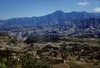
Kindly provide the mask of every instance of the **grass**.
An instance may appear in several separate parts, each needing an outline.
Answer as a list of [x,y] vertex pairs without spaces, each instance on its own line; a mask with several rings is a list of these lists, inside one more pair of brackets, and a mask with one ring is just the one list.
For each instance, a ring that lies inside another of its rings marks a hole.
[[53,68],[68,68],[68,66],[66,64],[62,63],[54,65],[53,64]]
[[69,58],[68,56],[68,61],[73,62],[77,61],[76,60],[76,56],[70,56]]
[[0,63],[0,68],[6,68],[5,64],[4,63]]
[[72,62],[68,62],[68,64],[70,67],[71,68],[85,68],[77,64]]

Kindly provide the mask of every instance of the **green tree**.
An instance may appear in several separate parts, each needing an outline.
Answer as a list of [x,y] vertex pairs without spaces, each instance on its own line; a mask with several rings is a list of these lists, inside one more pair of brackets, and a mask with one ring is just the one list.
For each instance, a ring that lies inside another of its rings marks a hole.
[[52,67],[43,60],[40,60],[33,56],[29,54],[25,54],[27,55],[22,56],[20,60],[21,62],[21,67],[24,68],[50,68]]

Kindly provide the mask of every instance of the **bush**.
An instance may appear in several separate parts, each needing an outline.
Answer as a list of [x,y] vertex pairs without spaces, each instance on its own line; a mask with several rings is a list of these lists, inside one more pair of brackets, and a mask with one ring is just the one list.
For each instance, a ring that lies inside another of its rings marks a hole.
[[21,60],[21,67],[24,68],[50,68],[52,67],[43,60],[40,60],[34,57],[29,54],[26,54],[28,55],[24,55],[20,60]]

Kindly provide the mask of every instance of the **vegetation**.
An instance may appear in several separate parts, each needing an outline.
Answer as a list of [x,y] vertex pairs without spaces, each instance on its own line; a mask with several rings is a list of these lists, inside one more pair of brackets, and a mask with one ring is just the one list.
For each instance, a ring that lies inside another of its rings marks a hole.
[[[3,39],[0,44],[0,68],[50,68],[54,67],[54,68],[58,67],[58,68],[63,65],[65,66],[63,67],[78,68],[83,68],[87,66],[81,66],[83,65],[79,63],[92,64],[94,66],[99,66],[100,64],[100,46],[98,46],[99,44],[100,39],[98,38],[87,38],[71,37],[63,37],[56,35],[49,35],[47,36],[37,36],[29,37],[26,41],[25,39],[25,43],[23,42],[18,41],[14,39],[10,39],[8,42]],[[17,46],[10,46],[15,44]],[[2,41],[4,41],[3,45],[2,42]],[[9,42],[9,45],[8,44]]]
[[69,68],[85,68],[75,63],[71,62],[70,62],[67,64],[71,67]]
[[50,68],[52,67],[43,60],[40,60],[35,57],[34,58],[31,54],[27,54],[25,55],[20,59],[21,61],[21,67],[24,68]]
[[43,42],[58,42],[60,39],[58,35],[53,35],[41,36],[35,35],[37,36],[31,36],[27,39],[24,41],[28,44],[30,43]]
[[[51,67],[46,61],[38,59],[30,54],[24,54],[18,58],[19,57],[15,58],[11,58],[14,56],[10,56],[10,57],[6,54],[4,53],[7,53],[7,51],[1,51],[6,55],[4,55],[0,56],[0,61],[1,59],[0,64],[0,68],[51,68]],[[10,55],[10,54],[9,53],[9,55]]]

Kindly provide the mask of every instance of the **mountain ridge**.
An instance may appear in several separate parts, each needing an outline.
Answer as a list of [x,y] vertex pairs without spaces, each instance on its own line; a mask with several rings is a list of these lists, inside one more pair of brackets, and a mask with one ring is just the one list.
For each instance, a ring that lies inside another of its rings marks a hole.
[[86,13],[99,14],[100,16],[100,13],[94,12],[81,11],[75,11],[69,12],[65,12],[61,10],[56,10],[55,12],[41,16],[37,16],[27,17],[16,17],[3,20],[1,18],[0,20],[4,21],[7,20],[13,19],[26,18],[34,18],[41,17],[53,14],[54,13],[59,13],[57,12],[64,13],[69,13],[67,14],[72,13]]
[[[88,12],[70,12],[70,13],[66,13],[62,11],[59,11],[59,10],[54,12],[55,13],[49,14],[44,16],[40,16],[40,17],[31,17],[31,18],[12,18],[12,19],[8,19],[8,20],[6,20],[7,22],[4,23],[7,23],[8,22],[9,24],[13,24],[13,21],[15,24],[18,24],[19,23],[19,25],[21,25],[21,23],[23,23],[22,25],[25,25],[26,24],[26,26],[31,24],[31,25],[37,25],[35,23],[42,25],[40,23],[46,22],[49,21],[50,22],[50,21],[53,21],[54,22],[54,19],[56,20],[59,21],[59,20],[65,20],[66,19],[66,20],[70,20],[70,19],[87,19],[87,18],[94,18],[94,17],[98,17],[97,15],[98,15],[98,13],[97,14],[95,13],[95,16],[94,13],[91,14],[91,13],[88,13]],[[18,22],[16,23],[16,21]],[[100,16],[99,17],[100,18]],[[53,19],[53,18],[55,18]],[[48,20],[46,21],[46,20]],[[99,15],[100,15],[100,14]],[[34,24],[33,24],[34,23]]]
[[[0,22],[0,26],[3,30],[3,27],[5,30],[5,27],[8,31],[9,27],[11,31],[12,29],[13,28],[15,28],[16,30],[13,29],[15,31],[18,30],[15,27],[19,27],[18,29],[20,30],[24,28],[26,26],[38,29],[43,28],[44,30],[48,30],[48,31],[52,29],[52,30],[56,30],[58,33],[59,31],[62,32],[63,35],[65,31],[66,35],[90,35],[92,34],[93,35],[99,36],[100,32],[100,13],[90,13],[85,11],[79,12],[74,12],[76,11],[72,12],[66,13],[62,11],[58,10],[54,12],[50,14],[43,16],[38,17],[34,17],[28,18],[29,17],[19,18],[14,18],[6,20],[1,20]],[[44,32],[45,34],[45,31],[40,31],[41,33]]]

